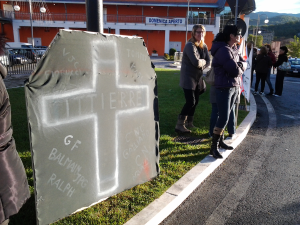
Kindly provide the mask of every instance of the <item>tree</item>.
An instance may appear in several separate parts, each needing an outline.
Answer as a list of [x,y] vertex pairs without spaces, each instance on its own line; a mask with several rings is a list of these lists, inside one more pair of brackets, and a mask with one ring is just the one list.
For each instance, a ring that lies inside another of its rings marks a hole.
[[247,41],[252,41],[257,44],[255,45],[257,46],[253,46],[256,47],[258,46],[259,47],[263,46],[263,36],[261,35],[256,35],[258,36],[250,34],[249,35]]
[[289,54],[291,57],[295,57],[300,58],[300,43],[299,36],[298,38],[295,34],[294,39],[294,41],[291,41],[289,45],[287,45],[287,46],[289,50]]

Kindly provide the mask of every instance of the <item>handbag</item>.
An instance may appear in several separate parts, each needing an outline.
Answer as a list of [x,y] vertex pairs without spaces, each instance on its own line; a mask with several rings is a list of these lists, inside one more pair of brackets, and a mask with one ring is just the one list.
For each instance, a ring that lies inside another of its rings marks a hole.
[[209,70],[204,78],[205,82],[211,85],[214,85],[215,83],[215,78],[214,67],[210,67],[212,68]]
[[287,71],[291,70],[291,64],[288,60],[288,62],[283,62],[282,65],[279,66],[278,69],[283,71]]

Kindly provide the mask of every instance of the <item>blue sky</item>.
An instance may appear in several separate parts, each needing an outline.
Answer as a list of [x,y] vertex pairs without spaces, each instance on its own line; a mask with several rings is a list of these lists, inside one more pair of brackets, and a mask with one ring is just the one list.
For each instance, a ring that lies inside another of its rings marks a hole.
[[286,13],[292,13],[296,14],[300,13],[300,0],[255,0],[256,4],[256,11],[254,12],[265,11],[271,12]]

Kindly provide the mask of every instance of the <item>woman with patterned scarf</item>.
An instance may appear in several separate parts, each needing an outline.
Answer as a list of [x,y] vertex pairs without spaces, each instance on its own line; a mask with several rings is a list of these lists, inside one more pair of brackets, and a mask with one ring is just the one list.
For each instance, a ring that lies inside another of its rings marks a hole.
[[192,131],[187,128],[194,128],[193,120],[196,107],[198,103],[200,94],[203,89],[203,79],[202,81],[203,70],[210,65],[210,58],[208,52],[207,46],[204,42],[206,31],[204,26],[200,24],[193,26],[191,39],[187,42],[184,48],[183,53],[181,69],[180,76],[180,85],[183,89],[186,101],[178,117],[178,120],[175,129],[176,132],[181,133],[189,133]]

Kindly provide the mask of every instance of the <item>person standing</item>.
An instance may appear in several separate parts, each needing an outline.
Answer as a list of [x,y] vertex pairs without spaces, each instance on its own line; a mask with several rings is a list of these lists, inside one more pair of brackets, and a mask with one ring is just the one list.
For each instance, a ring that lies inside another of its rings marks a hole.
[[276,58],[273,52],[272,51],[271,46],[268,44],[265,45],[265,46],[267,49],[268,55],[271,59],[272,63],[272,65],[269,69],[266,79],[266,81],[269,87],[270,92],[266,95],[272,95],[274,92],[274,88],[273,90],[272,84],[270,80],[270,78],[272,66],[274,66],[276,62]]
[[247,55],[248,53],[247,57],[249,57],[251,51],[252,45],[253,47],[252,60],[251,75],[251,80],[250,87],[252,87],[253,79],[253,73],[255,65],[255,61],[257,54],[257,50],[254,46],[254,42],[253,41],[249,41],[247,44]]
[[180,85],[183,89],[186,101],[178,117],[177,123],[175,129],[176,132],[181,133],[189,133],[192,131],[187,128],[194,128],[193,122],[195,110],[199,100],[199,96],[201,92],[200,89],[203,84],[202,77],[204,69],[209,66],[210,62],[210,58],[208,52],[207,45],[203,42],[206,34],[205,26],[198,24],[193,26],[192,32],[192,36],[186,44],[183,51],[182,63],[181,67],[180,76]]
[[0,225],[6,225],[9,221],[9,217],[15,214],[19,211],[22,206],[30,196],[29,188],[25,171],[23,164],[16,150],[15,142],[12,136],[11,113],[11,108],[9,98],[3,79],[6,77],[7,73],[5,66],[0,63],[0,109],[0,115],[1,113],[0,122]]
[[[216,98],[216,90],[215,86],[211,85],[210,90],[210,102],[212,106],[211,116],[210,119],[210,123],[209,136],[212,136],[213,134],[213,130],[215,126],[218,116],[218,110]],[[232,138],[235,134],[236,129],[235,128],[235,108],[238,102],[239,104],[240,102],[240,97],[238,94],[238,98],[237,96],[236,101],[230,113],[229,119],[227,125],[227,129],[230,137]],[[220,147],[222,147],[221,145]]]
[[278,97],[282,95],[283,87],[284,77],[285,77],[287,72],[279,69],[279,66],[283,64],[283,62],[288,62],[288,59],[287,54],[288,50],[286,46],[281,46],[280,49],[278,59],[276,63],[275,62],[275,67],[277,67],[277,72],[275,84],[275,92],[274,96]]
[[264,96],[265,95],[264,93],[265,81],[266,79],[271,66],[272,66],[272,62],[270,57],[268,55],[267,48],[263,46],[264,47],[261,47],[260,51],[255,61],[256,61],[255,65],[256,77],[255,90],[254,94],[257,94],[258,88],[258,86],[261,80],[261,88],[260,95]]
[[233,149],[233,147],[227,145],[223,142],[224,138],[224,130],[228,122],[229,116],[237,97],[238,97],[241,80],[240,78],[245,70],[247,65],[243,58],[239,53],[238,49],[236,48],[236,44],[240,42],[241,34],[241,30],[235,25],[225,25],[223,32],[218,33],[216,37],[213,41],[211,52],[213,57],[212,66],[214,68],[215,76],[216,97],[218,110],[219,113],[217,121],[213,131],[212,143],[210,153],[215,159],[223,158],[218,150],[221,144],[224,149]]

